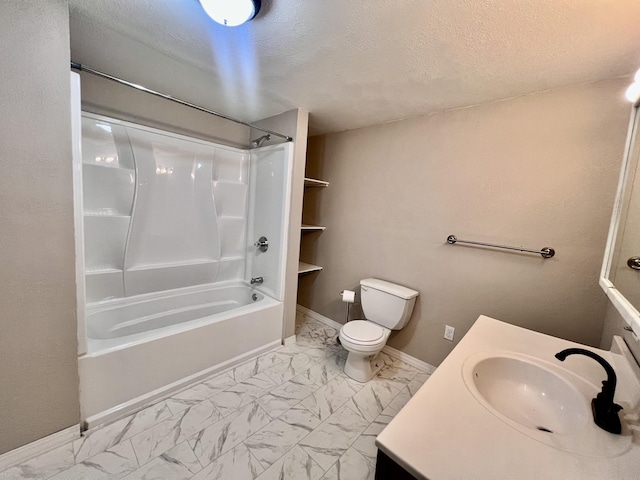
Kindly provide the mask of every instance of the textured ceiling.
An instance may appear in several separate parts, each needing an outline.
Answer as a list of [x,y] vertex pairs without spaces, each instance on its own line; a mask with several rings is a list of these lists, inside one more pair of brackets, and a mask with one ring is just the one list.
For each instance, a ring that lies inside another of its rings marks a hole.
[[221,27],[207,17],[197,0],[70,0],[72,58],[89,66],[252,122],[299,106],[311,112],[311,133],[334,132],[526,94],[533,92],[628,74],[640,66],[640,3],[636,0],[301,0],[264,0],[262,9],[254,21],[236,28]]

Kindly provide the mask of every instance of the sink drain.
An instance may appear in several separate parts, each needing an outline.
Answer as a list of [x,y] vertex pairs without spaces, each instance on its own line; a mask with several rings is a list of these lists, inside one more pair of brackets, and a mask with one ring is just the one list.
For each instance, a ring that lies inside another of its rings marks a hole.
[[540,426],[537,426],[539,427],[535,427],[540,431],[550,433],[554,433],[553,431],[544,427]]

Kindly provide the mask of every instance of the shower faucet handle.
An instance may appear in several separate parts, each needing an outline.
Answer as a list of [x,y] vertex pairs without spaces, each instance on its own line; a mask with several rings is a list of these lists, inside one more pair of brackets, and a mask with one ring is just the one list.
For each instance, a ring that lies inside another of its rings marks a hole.
[[266,252],[268,249],[269,245],[268,240],[265,236],[261,236],[258,241],[255,242],[254,245],[256,247],[262,252]]

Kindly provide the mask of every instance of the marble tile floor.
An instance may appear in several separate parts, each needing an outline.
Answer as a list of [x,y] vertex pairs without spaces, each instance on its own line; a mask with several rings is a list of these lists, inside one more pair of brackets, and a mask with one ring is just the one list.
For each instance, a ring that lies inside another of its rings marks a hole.
[[232,369],[209,378],[145,409],[27,462],[0,473],[0,480],[18,479],[85,480],[117,479],[136,480],[164,479],[278,480],[370,480],[374,478],[376,455],[375,438],[426,380],[430,375],[389,355],[381,354],[379,359],[385,364],[378,375],[366,384],[357,383],[342,372],[347,352],[335,342],[338,331],[299,313],[296,328],[297,343],[271,351]]

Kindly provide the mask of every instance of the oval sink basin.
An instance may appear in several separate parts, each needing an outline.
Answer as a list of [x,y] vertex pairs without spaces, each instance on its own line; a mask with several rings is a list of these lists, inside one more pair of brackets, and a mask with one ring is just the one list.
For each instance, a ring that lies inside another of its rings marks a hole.
[[590,403],[592,398],[599,392],[599,388],[560,365],[513,352],[492,351],[476,353],[467,358],[462,368],[464,382],[471,393],[489,412],[522,434],[560,450],[591,457],[613,457],[630,449],[633,436],[629,434],[613,435],[596,426],[593,420]]
[[551,434],[554,433],[565,434],[575,431],[591,420],[590,398],[586,398],[569,382],[555,373],[549,368],[526,358],[507,355],[500,355],[477,359],[470,359],[465,365],[464,378],[467,386],[480,402],[492,412],[528,428]]

